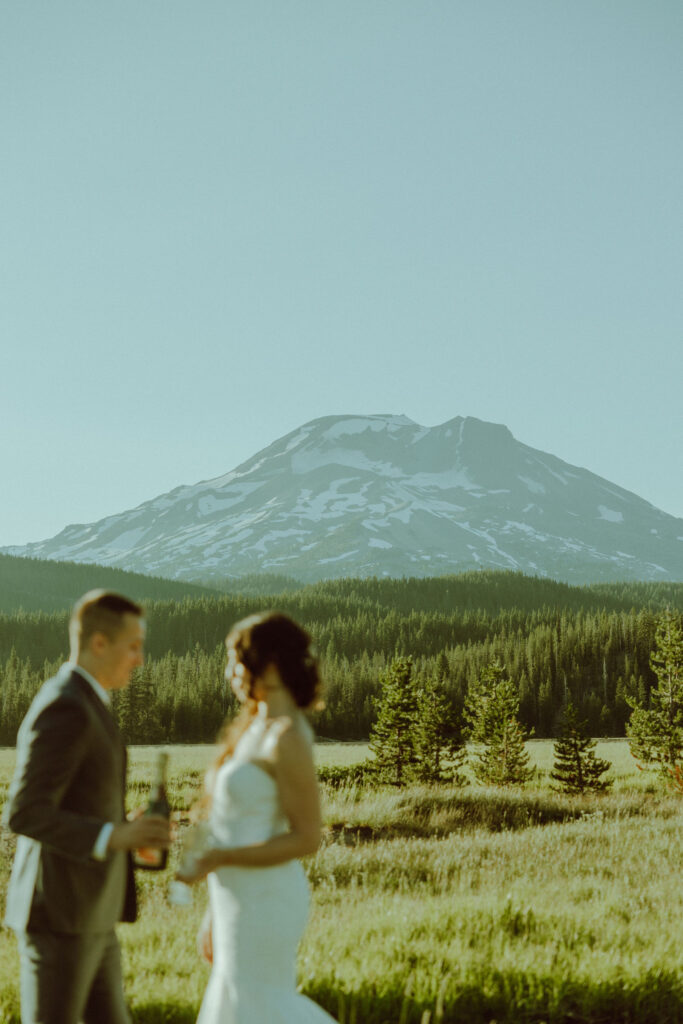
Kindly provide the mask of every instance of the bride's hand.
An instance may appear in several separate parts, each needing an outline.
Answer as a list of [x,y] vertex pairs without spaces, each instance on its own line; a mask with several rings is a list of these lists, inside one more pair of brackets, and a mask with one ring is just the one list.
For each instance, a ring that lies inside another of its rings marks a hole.
[[191,866],[178,870],[175,876],[178,880],[187,884],[193,884],[203,879],[218,867],[225,863],[225,851],[218,849],[209,849],[204,852],[201,857],[194,858],[192,862]]

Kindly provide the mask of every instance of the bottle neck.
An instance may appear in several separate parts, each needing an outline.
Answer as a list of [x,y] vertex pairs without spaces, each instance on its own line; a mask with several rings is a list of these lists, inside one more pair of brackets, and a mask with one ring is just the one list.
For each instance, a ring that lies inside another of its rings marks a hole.
[[168,754],[163,752],[158,755],[152,785],[152,793],[161,795],[166,792],[166,782],[168,758]]

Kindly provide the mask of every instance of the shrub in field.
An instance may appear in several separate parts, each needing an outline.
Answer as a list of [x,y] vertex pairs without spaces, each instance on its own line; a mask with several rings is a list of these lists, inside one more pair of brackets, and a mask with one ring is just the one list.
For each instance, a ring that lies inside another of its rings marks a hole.
[[683,793],[683,766],[677,764],[674,768],[670,769],[671,782],[672,788],[678,792]]
[[465,716],[469,725],[471,740],[480,746],[473,766],[476,778],[485,784],[502,786],[524,784],[533,777],[534,771],[529,766],[529,755],[524,746],[525,736],[518,719],[519,709],[519,697],[514,685],[498,660],[489,663],[483,670],[471,690],[465,708]]
[[649,661],[659,683],[650,692],[649,706],[634,700],[629,701],[633,710],[627,730],[633,756],[647,765],[657,766],[666,777],[670,777],[683,762],[683,630],[680,617],[667,610],[658,618],[655,635],[655,647]]
[[379,780],[377,772],[372,762],[367,761],[343,766],[333,765],[321,766],[317,768],[317,774],[319,781],[335,789],[348,786],[364,787],[377,785]]
[[587,791],[604,791],[613,784],[613,780],[600,778],[611,768],[611,763],[595,755],[596,740],[587,737],[585,723],[579,722],[575,708],[570,701],[563,714],[561,735],[554,745],[555,761],[551,777],[557,784],[556,789],[561,792],[570,793],[583,793]]

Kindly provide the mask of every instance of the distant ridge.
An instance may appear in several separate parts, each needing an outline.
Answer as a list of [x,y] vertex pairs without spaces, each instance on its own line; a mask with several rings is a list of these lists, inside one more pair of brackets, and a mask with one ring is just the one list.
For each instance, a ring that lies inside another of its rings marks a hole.
[[216,591],[199,585],[169,580],[98,565],[44,560],[0,554],[0,613],[11,614],[21,609],[27,612],[53,612],[70,608],[80,596],[89,590],[98,587],[119,591],[137,601],[160,601],[217,596]]
[[180,579],[218,580],[262,573],[290,576],[305,582],[350,576],[367,577],[436,576],[482,568],[511,570],[579,584],[625,580],[683,581],[683,520],[664,513],[636,495],[596,475],[517,441],[506,426],[460,416],[433,428],[419,426],[403,415],[329,416],[311,421],[265,448],[226,475],[180,488],[90,525],[72,525],[50,540],[4,550],[8,553],[79,562],[87,561]]

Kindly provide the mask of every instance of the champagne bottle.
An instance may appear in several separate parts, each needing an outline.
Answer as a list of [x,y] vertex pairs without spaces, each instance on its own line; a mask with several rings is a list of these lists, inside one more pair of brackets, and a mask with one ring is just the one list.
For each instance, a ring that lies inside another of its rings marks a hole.
[[[170,819],[170,807],[167,796],[166,787],[166,775],[169,754],[164,751],[160,751],[157,756],[155,775],[147,807],[144,812],[145,815],[158,815]],[[133,858],[136,867],[151,870],[162,870],[166,868],[168,853],[167,849],[141,848],[134,851]]]

